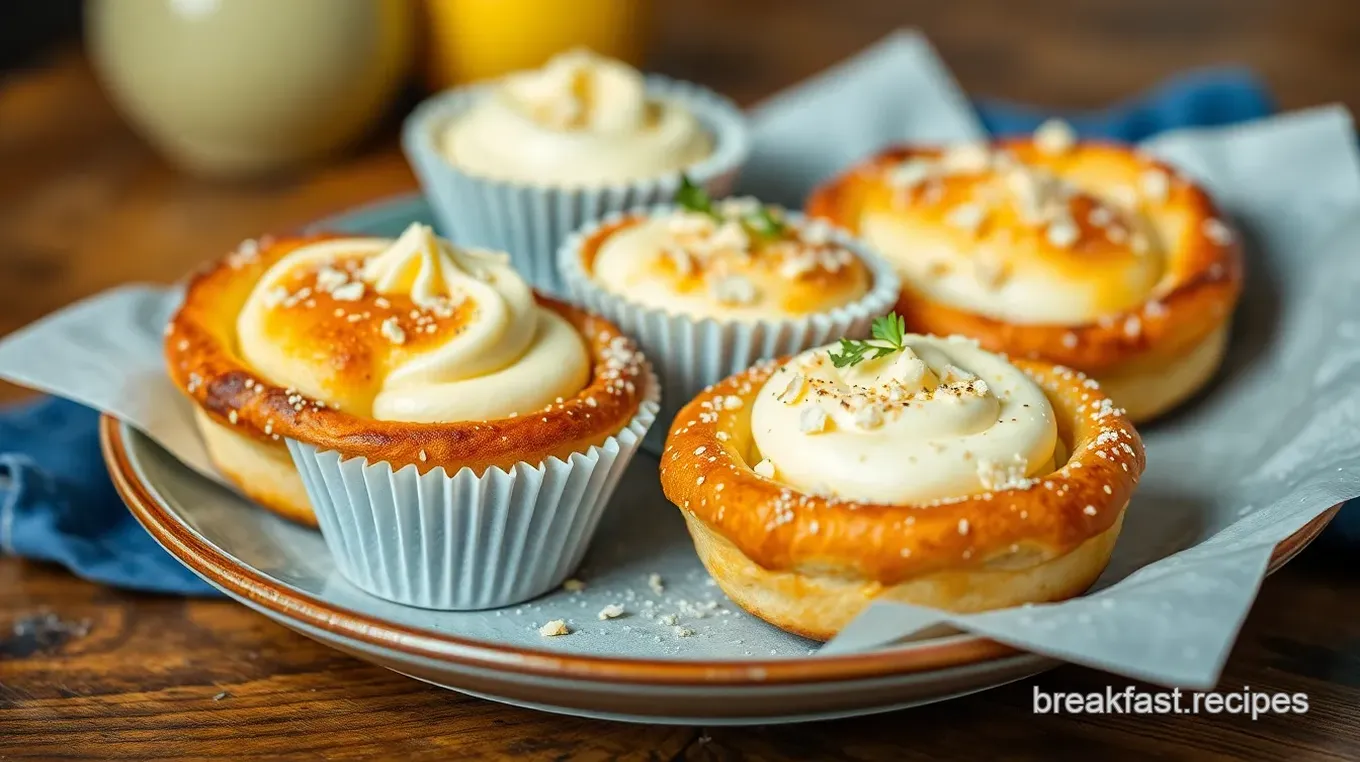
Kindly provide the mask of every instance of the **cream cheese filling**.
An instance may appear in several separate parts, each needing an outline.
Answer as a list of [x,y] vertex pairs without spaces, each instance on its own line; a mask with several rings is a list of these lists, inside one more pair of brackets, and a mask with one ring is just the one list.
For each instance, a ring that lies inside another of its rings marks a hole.
[[846,368],[835,368],[827,346],[802,353],[781,366],[758,392],[751,414],[752,435],[766,476],[805,491],[850,500],[902,504],[946,500],[1000,489],[1028,486],[1032,478],[1052,470],[1059,445],[1054,412],[1042,390],[1028,376],[998,355],[986,352],[967,340],[906,335],[904,350]]
[[512,74],[495,85],[486,98],[446,126],[437,140],[446,159],[469,173],[500,180],[564,186],[596,185],[654,177],[684,168],[710,155],[713,139],[690,111],[677,101],[649,96],[642,74],[627,65],[580,49],[553,58],[541,69]]
[[[463,305],[473,305],[456,330],[440,331],[431,342],[394,327],[395,317],[375,326],[369,321],[333,321],[343,329],[379,333],[368,371],[378,375],[370,409],[349,411],[381,420],[440,422],[493,419],[540,409],[560,398],[575,396],[587,383],[591,365],[582,339],[566,320],[536,303],[532,290],[499,253],[459,249],[436,237],[430,227],[414,223],[396,240],[367,238],[331,240],[302,247],[276,262],[257,283],[237,320],[238,348],[243,358],[260,374],[276,384],[322,401],[335,398],[326,382],[327,349],[279,339],[276,323],[287,318],[274,310],[305,308],[277,291],[301,269],[317,270],[316,282],[308,288],[357,305],[409,298],[413,320],[450,316]],[[338,258],[357,256],[364,260],[356,279],[329,265]]]

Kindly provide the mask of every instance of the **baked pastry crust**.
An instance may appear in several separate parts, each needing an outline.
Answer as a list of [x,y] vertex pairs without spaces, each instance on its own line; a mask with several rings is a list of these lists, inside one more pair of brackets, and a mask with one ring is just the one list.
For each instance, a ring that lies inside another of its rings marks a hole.
[[[320,234],[314,236],[264,239],[208,267],[189,281],[183,303],[167,326],[164,348],[170,378],[196,404],[211,457],[219,467],[251,497],[287,517],[307,523],[316,523],[296,471],[285,472],[280,464],[290,461],[283,439],[291,438],[374,462],[387,461],[397,470],[410,464],[423,473],[441,466],[453,471],[466,467],[479,474],[492,467],[508,469],[520,462],[539,463],[551,457],[566,458],[603,441],[627,425],[648,393],[649,374],[632,342],[607,321],[550,298],[537,295],[537,302],[568,321],[582,336],[592,364],[589,382],[577,395],[532,414],[486,421],[424,423],[378,420],[356,415],[264,380],[239,355],[236,336],[237,317],[260,279],[274,263],[301,247],[347,236]],[[366,350],[369,339],[344,328],[345,319],[335,316],[327,351],[335,361],[341,382],[363,383],[372,370]],[[308,321],[325,320],[312,314]]]
[[[1207,382],[1221,359],[1228,324],[1243,284],[1242,250],[1207,193],[1172,167],[1121,144],[1082,141],[1061,152],[1045,151],[1036,138],[994,142],[990,149],[1014,156],[1021,164],[1046,170],[1076,186],[1083,195],[1071,203],[1078,208],[1134,188],[1151,172],[1167,179],[1159,209],[1179,214],[1185,222],[1175,240],[1166,243],[1164,275],[1139,304],[1073,324],[1016,322],[982,314],[934,299],[905,278],[897,309],[913,332],[941,335],[963,335],[977,339],[984,348],[1016,357],[1035,358],[1078,369],[1100,380],[1125,376],[1124,382],[1110,385],[1111,394],[1135,422],[1146,420],[1174,406]],[[951,191],[948,183],[927,203],[922,203],[929,190],[921,185],[906,191],[891,186],[889,173],[910,159],[938,160],[946,154],[945,148],[920,146],[900,146],[886,150],[817,188],[808,199],[807,214],[825,219],[858,234],[867,211],[910,216],[918,224],[947,228]],[[1084,267],[1079,255],[1041,240],[1035,245],[1039,255],[1066,268]],[[1083,208],[1072,215],[1083,239],[1109,243],[1095,231]],[[1180,360],[1196,366],[1193,372],[1165,373]],[[1177,384],[1162,380],[1162,376],[1175,375]],[[1137,390],[1132,398],[1123,392],[1128,387]]]
[[1057,470],[1033,480],[1033,484],[920,504],[886,504],[843,500],[804,493],[756,474],[750,418],[755,396],[778,366],[769,362],[729,378],[702,393],[681,410],[672,427],[661,463],[661,482],[667,498],[682,509],[702,562],[723,590],[747,610],[781,628],[811,638],[828,640],[875,598],[967,612],[1066,598],[1081,593],[1095,581],[1109,560],[1126,507],[1146,463],[1141,440],[1130,422],[1083,374],[1044,362],[1017,360],[1013,364],[1035,381],[1051,402],[1068,459]]

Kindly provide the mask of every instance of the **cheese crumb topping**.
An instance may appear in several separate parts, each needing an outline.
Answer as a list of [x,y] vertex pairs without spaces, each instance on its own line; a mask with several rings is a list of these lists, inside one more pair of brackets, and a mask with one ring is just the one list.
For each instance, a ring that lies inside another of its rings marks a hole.
[[538,631],[541,637],[552,637],[568,635],[571,631],[567,626],[565,620],[559,619],[547,622],[540,627]]
[[1068,153],[1076,144],[1076,133],[1067,122],[1059,119],[1050,119],[1041,124],[1034,134],[1035,145],[1045,153],[1057,155]]

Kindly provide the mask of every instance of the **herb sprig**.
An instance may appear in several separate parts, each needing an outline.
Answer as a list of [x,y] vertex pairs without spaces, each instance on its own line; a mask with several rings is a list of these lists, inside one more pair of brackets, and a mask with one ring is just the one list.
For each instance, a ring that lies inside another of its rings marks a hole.
[[687,174],[682,173],[680,185],[674,197],[674,203],[689,211],[707,215],[718,218],[714,208],[712,198],[704,188],[693,183]]
[[785,225],[783,221],[774,215],[769,206],[761,205],[753,212],[745,217],[742,222],[748,231],[765,238],[776,239],[782,237],[785,231]]
[[835,368],[851,367],[869,359],[879,359],[906,349],[905,340],[906,331],[905,320],[899,315],[894,313],[889,315],[878,317],[871,323],[871,335],[873,340],[856,340],[841,338],[838,351],[833,349],[828,354]]
[[[682,173],[680,186],[674,197],[674,203],[684,209],[709,216],[719,223],[726,221],[707,191],[694,183],[686,174]],[[787,229],[785,222],[772,211],[771,207],[761,204],[751,212],[741,217],[739,221],[749,234],[766,239],[777,239],[782,237]]]

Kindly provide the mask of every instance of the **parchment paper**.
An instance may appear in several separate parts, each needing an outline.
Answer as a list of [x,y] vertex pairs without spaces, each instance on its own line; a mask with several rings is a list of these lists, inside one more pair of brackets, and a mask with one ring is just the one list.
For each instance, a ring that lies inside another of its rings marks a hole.
[[[819,653],[827,655],[882,647],[942,622],[1036,652],[1159,683],[1190,688],[1212,688],[1258,588],[1274,545],[1329,507],[1360,494],[1360,170],[1351,118],[1336,106],[1292,114],[1236,128],[1168,133],[1145,147],[1206,182],[1246,238],[1249,274],[1225,367],[1212,386],[1171,418],[1142,428],[1150,460],[1112,562],[1093,594],[1070,602],[964,616],[900,605],[875,604]],[[797,204],[813,183],[893,140],[975,138],[983,134],[961,93],[921,37],[901,33],[832,71],[754,110],[756,150],[743,190]],[[178,297],[173,289],[128,286],[88,300],[23,329],[0,342],[0,377],[81,401],[131,422],[200,473],[212,474],[184,402],[163,373],[159,339],[165,316]]]

